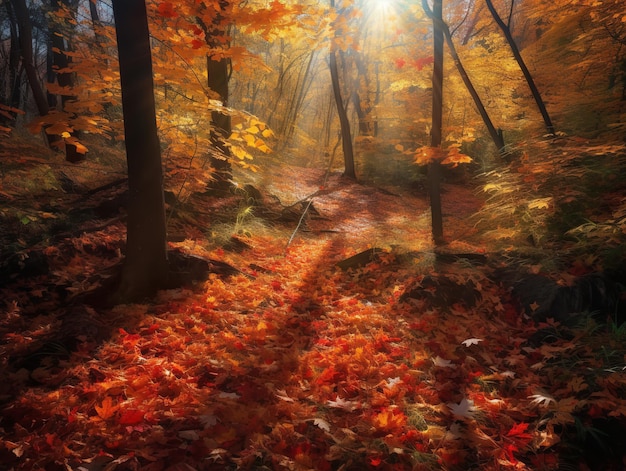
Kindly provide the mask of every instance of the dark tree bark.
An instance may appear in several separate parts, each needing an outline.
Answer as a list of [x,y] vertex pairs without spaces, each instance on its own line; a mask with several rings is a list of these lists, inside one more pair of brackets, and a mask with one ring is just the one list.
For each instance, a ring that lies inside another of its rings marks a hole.
[[[67,71],[71,60],[65,52],[71,50],[69,40],[61,29],[53,17],[49,23],[49,37],[50,45],[48,67],[48,83],[54,83],[56,79],[59,86],[70,88],[74,86],[74,75]],[[79,153],[76,145],[65,141],[66,160],[73,163],[81,161],[85,159],[85,153]],[[63,0],[51,0],[51,11],[53,14],[61,10],[63,6],[69,7],[75,12],[78,5],[77,1]],[[56,108],[58,104],[57,101],[57,96],[48,92],[48,101],[50,108]],[[61,109],[69,101],[77,99],[73,96],[63,95],[61,99]],[[76,137],[76,133],[72,134]]]
[[[443,47],[444,43],[442,25],[442,11],[443,7],[442,0],[433,0],[433,10],[431,15],[433,23],[433,52],[432,103],[431,147],[439,149],[442,141],[443,92]],[[437,245],[445,244],[443,233],[443,223],[441,197],[441,163],[436,159],[428,165],[429,194],[430,198],[433,242]],[[423,0],[424,8],[428,8],[427,0]]]
[[437,17],[435,12],[431,11],[426,0],[422,0],[423,7],[427,15],[432,18],[434,25],[441,30],[447,44],[456,67],[485,125],[491,137],[499,152],[502,153],[505,145],[502,134],[494,126],[469,76],[462,63],[454,45],[450,31],[447,25],[442,19]]
[[16,109],[20,109],[21,83],[21,78],[22,74],[19,66],[20,58],[19,36],[18,31],[17,20],[13,10],[11,2],[4,2],[9,20],[10,42],[8,73],[8,97],[3,97],[3,102]]
[[452,40],[452,35],[448,26],[442,19],[436,17],[436,12],[430,11],[427,0],[421,0],[427,15],[433,19],[433,24],[437,24],[443,35],[457,70],[474,103],[493,142],[500,153],[504,151],[504,139],[493,124],[482,101],[463,65]]
[[[362,136],[376,136],[377,128],[377,122],[372,113],[373,109],[369,94],[370,84],[366,65],[360,52],[355,52],[354,59],[358,74],[355,83],[355,89],[353,93],[353,101],[358,118],[359,124],[359,134]],[[360,98],[363,94],[364,99]]]
[[128,171],[129,192],[126,255],[119,287],[115,297],[118,302],[136,301],[154,295],[157,290],[166,286],[168,273],[165,214],[161,155],[156,123],[151,53],[145,0],[112,0],[118,47]]
[[[41,84],[39,75],[35,66],[35,60],[32,45],[32,25],[28,9],[24,0],[11,0],[12,7],[17,21],[19,32],[19,40],[20,54],[22,58],[22,65],[25,71],[38,112],[40,116],[46,116],[50,111],[50,105],[47,94]],[[45,133],[48,146],[58,148],[62,146],[62,138],[57,135]],[[76,147],[72,145],[69,150],[71,156],[76,151]],[[52,37],[56,37],[53,33]]]
[[329,64],[334,98],[340,123],[340,127],[344,160],[344,176],[356,180],[356,176],[350,124],[346,109],[341,94],[337,61],[336,51],[331,51],[329,57]]
[[485,0],[488,8],[492,16],[502,31],[521,70],[530,89],[534,99],[541,114],[548,134],[555,134],[555,129],[544,102],[531,74],[522,57],[509,27],[501,18],[497,12],[491,0]]
[[[356,180],[356,176],[350,124],[346,108],[341,93],[337,60],[337,54],[332,43],[329,55],[329,66],[331,78],[333,94],[340,123],[340,129],[342,142],[342,146],[344,158],[344,176]],[[331,8],[335,9],[335,0],[330,0],[330,4]]]
[[[211,141],[216,151],[216,155],[210,155],[209,159],[214,170],[214,181],[210,182],[209,189],[218,194],[227,194],[232,184],[232,166],[230,160],[231,154],[225,140],[230,136],[232,129],[230,116],[227,112],[217,111],[211,111],[212,127],[210,134]],[[214,92],[224,107],[228,107],[229,95],[229,83],[231,68],[231,60],[225,57],[215,58],[209,55],[207,59],[207,84],[210,90]],[[220,0],[217,4],[219,8],[211,25],[206,24],[198,17],[197,19],[205,34],[205,40],[208,46],[215,49],[226,47],[216,38],[226,36],[225,13],[230,5],[230,0]]]
[[102,45],[105,44],[106,40],[102,33],[103,25],[100,19],[99,12],[98,14],[97,0],[89,0],[89,7],[90,13],[96,44],[96,48],[101,51],[103,47]]
[[[28,9],[24,0],[11,0],[14,14],[18,25],[20,54],[22,58],[22,65],[25,71],[38,112],[40,116],[46,116],[49,112],[49,107],[45,92],[42,87],[35,65],[32,44],[32,26]],[[52,144],[58,137],[46,134],[48,144]]]
[[[229,148],[225,145],[225,141],[229,136],[231,132],[231,117],[226,113],[218,111],[212,111],[212,118],[213,127],[211,131],[211,140],[213,144],[219,151],[223,158],[211,157],[211,163],[215,171],[215,182],[210,186],[216,189],[227,190],[231,187],[232,173],[232,167],[229,159],[230,155]],[[230,66],[230,60],[223,58],[219,60],[214,60],[209,57],[207,60],[207,66],[208,84],[209,88],[218,94],[223,106],[228,106],[229,92],[228,85]]]

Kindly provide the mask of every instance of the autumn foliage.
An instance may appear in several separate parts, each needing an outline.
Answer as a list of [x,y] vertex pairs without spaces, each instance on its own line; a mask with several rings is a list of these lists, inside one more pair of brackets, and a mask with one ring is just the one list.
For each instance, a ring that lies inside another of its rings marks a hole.
[[[70,88],[47,81],[46,93],[67,98],[44,115],[37,115],[29,94],[25,78],[16,79],[22,93],[9,94],[10,69],[0,69],[0,225],[0,470],[185,471],[194,470],[622,470],[626,461],[621,439],[626,434],[624,293],[626,249],[626,151],[623,140],[626,87],[623,25],[626,17],[622,0],[493,2],[510,26],[557,126],[557,132],[545,136],[541,118],[506,41],[482,2],[444,2],[444,21],[477,90],[507,145],[497,152],[449,55],[445,59],[443,145],[430,147],[432,23],[418,2],[336,1],[331,5],[312,1],[157,1],[148,1],[158,129],[164,163],[169,253],[203,267],[199,274],[172,264],[172,285],[142,303],[110,305],[107,288],[124,256],[125,214],[123,131],[114,28],[101,2],[60,2],[51,19],[67,44],[68,72],[75,80]],[[332,106],[328,52],[336,53],[341,91],[352,126],[359,183],[342,178],[338,119]],[[443,210],[446,244],[435,248],[431,239],[424,167],[434,162],[444,163]],[[229,61],[228,102],[208,87],[207,61]],[[87,161],[71,166],[57,153],[38,144],[44,132],[86,153]],[[212,159],[228,159],[233,165],[230,186],[219,198],[206,190],[214,175]],[[216,139],[214,113],[230,117],[233,129]],[[8,32],[14,17],[9,5],[0,17]],[[32,18],[41,13],[39,1],[29,3]]]
[[[322,218],[308,220],[307,230],[286,246],[291,225],[268,227],[243,218],[237,227],[249,248],[233,252],[198,238],[172,244],[178,250],[231,264],[241,271],[230,276],[212,274],[193,285],[161,292],[153,302],[96,309],[73,302],[71,314],[62,307],[42,312],[40,306],[57,306],[55,283],[78,295],[110,260],[123,241],[119,224],[45,250],[51,269],[38,286],[29,279],[2,291],[8,303],[0,328],[10,366],[3,374],[2,461],[17,470],[103,465],[109,469],[382,469],[558,469],[560,463],[596,457],[578,455],[573,446],[595,446],[619,453],[601,431],[624,424],[626,409],[622,393],[623,333],[598,324],[590,317],[574,329],[554,321],[534,325],[490,268],[453,257],[456,251],[485,257],[485,247],[459,241],[449,246],[451,258],[432,258],[428,227],[410,214],[428,211],[425,200],[408,195],[401,199],[332,177],[314,203]],[[444,202],[448,224],[458,236],[472,229],[468,218],[481,202],[468,192],[450,187]],[[304,169],[286,175],[274,176],[274,192],[287,199],[295,174],[306,175]],[[365,264],[345,263],[375,238],[391,245],[373,250]],[[300,191],[315,191],[316,173],[301,182]],[[206,222],[200,217],[187,229],[191,233]],[[353,216],[342,212],[343,203],[353,206]],[[175,219],[176,227],[186,227],[185,219]],[[335,227],[343,227],[342,236],[332,235]],[[20,294],[19,286],[28,287],[28,294]]]

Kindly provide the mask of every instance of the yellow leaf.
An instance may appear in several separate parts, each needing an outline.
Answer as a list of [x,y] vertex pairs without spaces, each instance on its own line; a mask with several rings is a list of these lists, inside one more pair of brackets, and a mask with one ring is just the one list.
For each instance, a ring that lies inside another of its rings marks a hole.
[[234,155],[241,160],[249,159],[252,160],[252,156],[241,147],[239,146],[231,146],[230,150],[231,150],[232,154]]
[[483,191],[487,192],[492,191],[496,191],[501,189],[501,185],[496,184],[492,183],[490,183],[485,185],[484,184]]
[[542,198],[536,199],[528,203],[528,208],[531,209],[548,209],[552,200],[552,197],[548,197],[546,198]]
[[244,139],[247,145],[250,146],[254,146],[256,140],[254,136],[250,134],[245,134],[244,137]]
[[254,147],[260,150],[265,153],[267,153],[271,152],[271,149],[267,146],[263,140],[259,139],[257,139],[254,144]]

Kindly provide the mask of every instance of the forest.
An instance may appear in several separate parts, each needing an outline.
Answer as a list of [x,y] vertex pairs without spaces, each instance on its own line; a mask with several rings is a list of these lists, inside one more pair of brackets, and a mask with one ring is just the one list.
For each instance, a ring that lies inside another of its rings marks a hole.
[[617,471],[626,469],[626,91],[626,3],[615,0],[0,0],[0,471],[306,471],[425,471],[508,470]]

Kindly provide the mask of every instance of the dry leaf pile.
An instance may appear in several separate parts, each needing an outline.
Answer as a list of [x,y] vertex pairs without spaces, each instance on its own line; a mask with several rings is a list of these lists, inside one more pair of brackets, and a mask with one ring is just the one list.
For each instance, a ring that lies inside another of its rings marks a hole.
[[[623,335],[605,326],[586,325],[537,344],[529,341],[536,333],[546,329],[562,332],[556,324],[535,326],[523,317],[504,289],[492,281],[481,267],[450,263],[446,269],[447,285],[474,286],[477,295],[469,301],[444,295],[432,280],[441,275],[424,261],[425,253],[412,255],[384,249],[370,264],[343,269],[335,265],[355,253],[355,241],[322,232],[301,234],[285,251],[285,240],[266,234],[251,235],[246,241],[250,247],[235,255],[218,248],[201,254],[239,266],[245,274],[228,277],[213,275],[190,287],[161,292],[152,304],[123,305],[106,312],[87,311],[89,316],[113,332],[96,344],[88,333],[78,335],[76,349],[53,356],[49,349],[34,369],[13,367],[8,356],[51,330],[57,321],[45,313],[24,315],[18,302],[8,301],[1,327],[4,369],[0,426],[0,469],[13,470],[282,470],[500,470],[555,470],[567,462],[575,469],[592,469],[593,461],[584,450],[606,447],[604,457],[610,458],[610,469],[621,469],[621,454],[611,456],[613,437],[603,435],[607,425],[624,431],[626,413]],[[81,270],[98,263],[85,252],[67,262],[66,269],[79,279]],[[200,251],[200,246],[185,240],[178,248]],[[392,212],[414,218],[399,202]],[[403,294],[421,289],[429,296],[407,298]],[[332,203],[318,203],[321,213]],[[577,451],[572,444],[589,445]],[[415,237],[427,238],[426,230]]]

